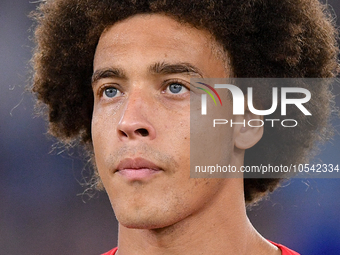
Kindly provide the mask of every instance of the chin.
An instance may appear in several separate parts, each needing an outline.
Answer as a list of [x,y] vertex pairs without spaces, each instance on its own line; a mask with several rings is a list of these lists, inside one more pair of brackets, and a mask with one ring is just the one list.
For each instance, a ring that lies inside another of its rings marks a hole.
[[118,219],[118,216],[117,218],[118,222],[123,226],[127,228],[134,229],[159,229],[167,227],[171,225],[172,225],[171,222],[153,218],[147,217],[129,218],[125,217],[122,219]]
[[134,211],[122,210],[120,214],[119,209],[116,213],[116,217],[119,223],[123,226],[127,228],[138,229],[159,229],[167,227],[172,225],[181,220],[178,214],[171,215],[170,211],[163,211],[158,208],[147,209],[146,207],[141,210],[136,210]]

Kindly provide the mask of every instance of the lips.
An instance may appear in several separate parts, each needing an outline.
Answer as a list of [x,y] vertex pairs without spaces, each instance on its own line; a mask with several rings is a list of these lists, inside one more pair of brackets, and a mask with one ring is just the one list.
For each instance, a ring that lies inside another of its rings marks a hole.
[[115,172],[125,177],[130,180],[136,180],[147,179],[158,173],[162,171],[162,169],[152,162],[142,158],[126,158],[119,163]]

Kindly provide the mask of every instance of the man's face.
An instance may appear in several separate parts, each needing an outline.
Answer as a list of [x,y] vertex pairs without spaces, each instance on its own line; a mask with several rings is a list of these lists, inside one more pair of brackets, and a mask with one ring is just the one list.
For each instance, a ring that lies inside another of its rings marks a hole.
[[[92,125],[92,135],[97,168],[118,220],[125,227],[153,229],[168,226],[200,211],[213,202],[218,193],[225,188],[228,179],[190,179],[190,90],[190,77],[227,77],[223,61],[212,49],[215,44],[208,32],[200,30],[181,24],[169,17],[154,14],[152,15],[137,15],[116,24],[105,30],[100,39],[96,51],[94,61],[93,89],[95,98]],[[229,138],[223,149],[226,156],[233,150],[233,140]],[[232,137],[231,128],[224,136]],[[216,138],[221,143],[220,138]]]

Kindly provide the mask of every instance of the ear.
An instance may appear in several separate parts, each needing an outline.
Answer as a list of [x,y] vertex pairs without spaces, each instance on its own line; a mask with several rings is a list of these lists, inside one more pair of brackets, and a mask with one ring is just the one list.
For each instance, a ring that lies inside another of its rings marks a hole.
[[253,146],[262,138],[264,130],[263,116],[256,115],[250,112],[247,106],[244,115],[235,115],[233,119],[235,123],[245,123],[243,124],[236,124],[234,127],[234,145],[239,149],[245,150],[250,148]]

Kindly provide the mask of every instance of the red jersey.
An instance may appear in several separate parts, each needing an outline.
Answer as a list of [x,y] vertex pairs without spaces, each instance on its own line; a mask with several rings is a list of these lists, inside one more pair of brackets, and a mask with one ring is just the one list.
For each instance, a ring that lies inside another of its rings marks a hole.
[[103,254],[101,255],[114,255],[116,252],[118,248],[117,247],[115,248],[110,251]]
[[268,240],[270,242],[276,246],[281,250],[282,254],[283,255],[300,255],[300,254],[280,244],[278,244]]
[[[270,242],[276,246],[281,250],[282,254],[283,255],[300,255],[300,254],[280,244],[277,244],[271,241]],[[118,248],[117,247],[112,250],[106,253],[102,254],[103,255],[114,255],[116,252]]]

